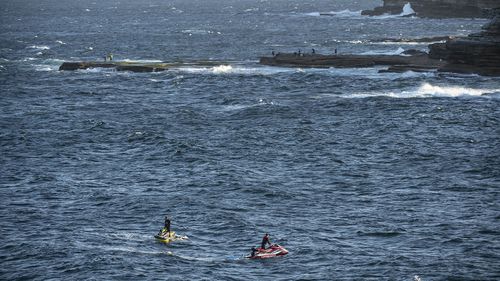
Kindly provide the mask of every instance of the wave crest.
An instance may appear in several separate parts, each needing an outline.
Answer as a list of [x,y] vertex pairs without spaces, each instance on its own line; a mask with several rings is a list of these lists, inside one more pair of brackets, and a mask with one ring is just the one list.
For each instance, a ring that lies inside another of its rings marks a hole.
[[382,96],[396,98],[420,98],[443,97],[449,97],[451,98],[467,96],[472,97],[478,97],[487,96],[492,93],[500,92],[500,89],[478,89],[456,86],[438,86],[432,85],[428,83],[425,83],[415,89],[398,92],[388,92],[380,93],[382,92],[370,93],[360,93],[348,95],[344,97],[353,98],[364,98]]

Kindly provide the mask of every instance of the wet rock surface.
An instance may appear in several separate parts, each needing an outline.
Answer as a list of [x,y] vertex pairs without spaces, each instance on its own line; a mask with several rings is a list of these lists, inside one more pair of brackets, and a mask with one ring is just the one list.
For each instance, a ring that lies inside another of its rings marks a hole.
[[309,54],[279,54],[272,57],[260,57],[260,63],[267,65],[295,67],[318,67],[322,68],[333,67],[341,68],[346,67],[356,68],[363,67],[370,67],[380,65],[386,65],[390,67],[380,72],[395,72],[414,71],[418,72],[429,71],[436,71],[460,73],[477,74],[488,76],[500,76],[500,9],[494,9],[496,17],[483,27],[483,31],[464,37],[447,37],[425,38],[421,40],[446,39],[446,42],[430,44],[428,53],[417,50],[408,50],[399,55],[331,55]]
[[70,71],[87,69],[94,68],[113,68],[119,71],[146,72],[157,72],[167,70],[168,66],[165,64],[145,64],[141,63],[119,62],[94,62],[90,61],[88,62],[64,62],[59,68],[60,72],[62,70]]
[[429,58],[427,53],[415,50],[410,50],[402,55],[338,55],[302,54],[279,54],[273,57],[260,57],[260,63],[266,65],[292,67],[306,67],[327,68],[331,67],[342,68],[359,68],[379,66],[391,66],[382,72],[392,71],[401,72],[410,70],[427,71],[436,70],[444,65],[444,62],[437,59]]
[[447,63],[438,70],[445,71],[465,73],[474,73],[482,75],[500,76],[500,9],[496,9],[496,15],[494,19],[484,26],[482,32],[471,34],[466,37],[461,37],[449,39],[444,43],[431,44],[429,47],[430,51],[429,56],[434,59],[445,60]]

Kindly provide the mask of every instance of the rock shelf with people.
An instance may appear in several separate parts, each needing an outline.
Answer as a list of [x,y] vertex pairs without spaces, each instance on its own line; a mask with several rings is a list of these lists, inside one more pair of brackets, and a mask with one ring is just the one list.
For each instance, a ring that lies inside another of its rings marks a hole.
[[91,61],[69,62],[63,62],[59,69],[68,71],[89,69],[94,68],[113,68],[119,71],[146,72],[158,72],[167,70],[172,65],[167,63],[143,63],[139,62],[117,61],[111,61],[107,60],[105,61]]
[[343,54],[293,53],[278,53],[270,57],[260,57],[260,64],[273,66],[296,67],[325,68],[335,67],[338,68],[359,68],[379,66],[395,66],[404,67],[405,70],[422,71],[436,70],[445,64],[438,59],[432,59],[424,52],[420,52],[416,50],[409,50],[400,55],[367,55]]
[[[389,66],[380,72],[401,72],[410,71],[421,72],[434,71],[483,75],[484,76],[500,76],[500,8],[493,10],[494,18],[482,28],[482,32],[471,34],[465,37],[436,37],[436,39],[447,39],[444,43],[429,44],[429,53],[417,50],[408,50],[398,55],[377,55],[337,54],[335,50],[332,54],[304,53],[274,53],[269,57],[260,57],[260,63],[266,65],[288,67],[308,67],[327,68],[331,67],[342,68],[358,68],[378,66]],[[433,38],[423,38],[422,41],[430,40]]]

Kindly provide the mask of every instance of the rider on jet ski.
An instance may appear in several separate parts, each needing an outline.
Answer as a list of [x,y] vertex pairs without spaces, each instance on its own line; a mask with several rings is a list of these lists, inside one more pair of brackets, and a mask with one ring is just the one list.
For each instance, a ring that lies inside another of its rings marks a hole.
[[250,258],[251,257],[253,258],[258,251],[259,253],[259,250],[265,250],[266,248],[265,249],[266,244],[272,245],[269,239],[269,235],[270,234],[266,233],[263,238],[261,243],[261,247],[259,248],[252,247],[251,252]]
[[166,217],[165,215],[164,228],[160,231],[161,232],[157,235],[165,237],[170,237],[170,226],[171,222],[167,215]]
[[269,237],[270,237],[268,233],[266,233],[263,238],[261,244],[261,248],[264,249],[265,249],[266,244],[269,244],[269,246],[273,246],[272,245],[269,239]]

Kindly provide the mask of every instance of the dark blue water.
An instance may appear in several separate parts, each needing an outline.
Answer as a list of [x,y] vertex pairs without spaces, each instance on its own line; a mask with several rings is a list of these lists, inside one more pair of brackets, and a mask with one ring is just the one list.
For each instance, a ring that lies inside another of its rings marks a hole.
[[[3,0],[0,4],[0,148],[0,280],[404,280],[412,280],[415,274],[426,280],[498,280],[500,275],[500,140],[500,78],[428,73],[379,74],[377,69],[290,69],[259,66],[258,57],[274,51],[305,51],[353,53],[395,53],[412,48],[426,50],[426,44],[378,43],[382,37],[409,38],[466,34],[479,31],[485,20],[459,19],[436,20],[398,17],[362,17],[358,11],[378,6],[379,1],[212,1],[54,1]],[[98,60],[111,51],[116,60],[150,60],[182,63],[166,72],[143,74],[105,70],[57,72],[61,61]],[[252,262],[243,258],[265,233],[291,252],[286,257]],[[161,228],[164,214],[172,216],[172,229],[190,239],[167,245],[156,242],[152,236]]]

